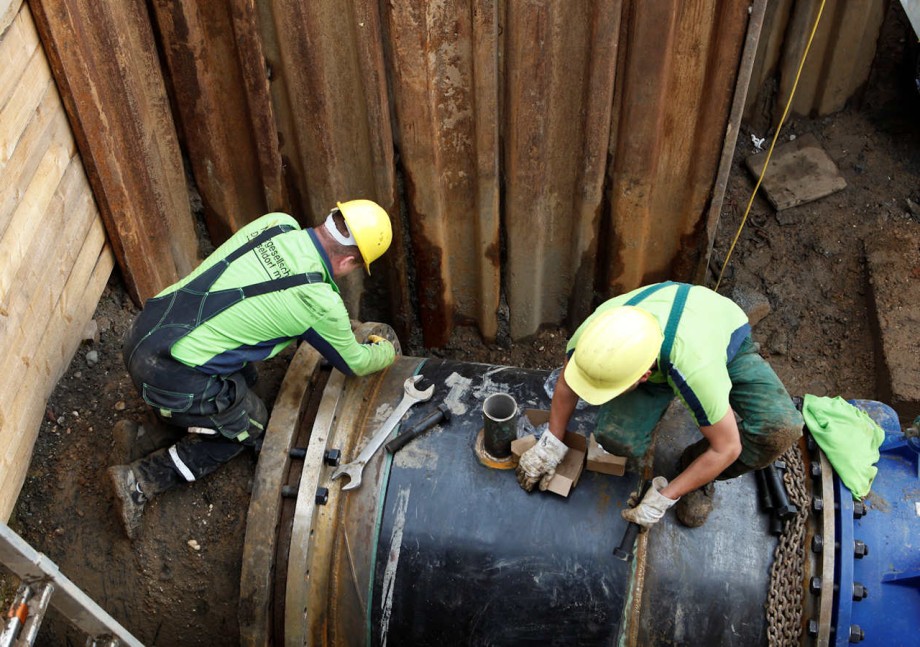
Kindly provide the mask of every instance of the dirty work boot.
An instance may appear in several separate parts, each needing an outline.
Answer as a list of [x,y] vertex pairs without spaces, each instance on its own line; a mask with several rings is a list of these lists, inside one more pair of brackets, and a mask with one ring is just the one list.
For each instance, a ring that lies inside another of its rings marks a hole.
[[153,421],[145,421],[142,425],[130,420],[119,420],[112,429],[113,445],[110,461],[115,464],[130,463],[157,450],[175,443],[183,434],[184,430]]
[[676,514],[680,522],[686,527],[695,528],[703,525],[706,521],[713,508],[714,488],[714,483],[709,483],[683,496],[676,505]]
[[113,492],[117,510],[123,524],[127,537],[133,539],[140,522],[148,497],[141,491],[134,473],[129,465],[117,465],[108,468],[107,472]]

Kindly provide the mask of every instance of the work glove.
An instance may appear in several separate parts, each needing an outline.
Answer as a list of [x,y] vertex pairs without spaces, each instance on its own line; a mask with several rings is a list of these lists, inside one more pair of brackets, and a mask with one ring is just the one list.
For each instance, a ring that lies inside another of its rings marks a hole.
[[[628,521],[639,525],[645,528],[649,528],[660,520],[668,509],[674,505],[679,499],[671,499],[662,495],[659,491],[668,485],[668,479],[658,476],[652,480],[651,485],[639,504],[633,507],[621,511],[621,516]],[[631,495],[629,503],[635,501]]]
[[388,340],[381,336],[372,334],[367,336],[367,343],[376,344],[384,342],[388,342]]
[[530,492],[538,481],[540,491],[546,490],[555,472],[556,468],[566,455],[568,447],[547,429],[541,435],[537,443],[521,455],[516,471],[518,481],[522,488]]

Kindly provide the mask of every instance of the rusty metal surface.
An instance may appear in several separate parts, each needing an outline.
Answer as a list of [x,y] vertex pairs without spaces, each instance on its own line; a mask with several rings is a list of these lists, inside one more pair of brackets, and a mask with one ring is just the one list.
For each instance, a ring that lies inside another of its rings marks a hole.
[[268,645],[271,635],[271,612],[275,551],[278,537],[276,532],[281,514],[281,492],[291,459],[289,455],[305,404],[319,377],[321,356],[310,345],[302,345],[291,362],[274,403],[255,473],[247,520],[243,551],[240,581],[239,624],[241,645]]
[[654,2],[634,4],[623,28],[628,42],[618,81],[618,115],[611,148],[613,163],[610,169],[610,239],[606,244],[614,250],[602,284],[608,293],[620,293],[642,284],[668,278],[689,279],[707,247],[704,234],[705,214],[711,196],[734,88],[736,71],[748,20],[747,3],[715,2]]
[[486,337],[496,337],[501,265],[499,231],[499,138],[498,1],[492,0],[472,4],[463,0],[448,0],[430,3],[387,3],[385,18],[392,71],[396,131],[404,174],[409,227],[418,285],[417,295],[422,331],[427,345],[440,346],[446,342],[455,320],[475,322]]
[[[518,339],[536,332],[542,324],[578,323],[601,298],[662,278],[689,279],[705,260],[712,226],[708,221],[748,19],[747,4],[724,0],[653,1],[593,0],[578,3],[447,0],[380,3],[368,0],[308,2],[235,0],[213,3],[153,1],[158,44],[142,28],[145,14],[137,0],[106,11],[82,0],[68,0],[53,25],[79,25],[101,13],[93,28],[108,38],[113,15],[123,16],[132,38],[117,45],[146,64],[157,44],[168,64],[176,114],[216,241],[257,216],[261,207],[291,212],[304,226],[316,225],[337,200],[351,196],[376,199],[394,222],[394,245],[369,278],[351,275],[342,288],[353,314],[370,298],[403,337],[418,323],[427,347],[444,346],[456,325],[476,325],[488,340],[505,333]],[[168,149],[159,161],[134,155],[129,142],[101,137],[107,127],[98,121],[85,124],[91,154],[117,151],[126,172],[141,158],[155,176],[181,175],[166,120],[156,117],[153,130]],[[163,253],[143,249],[129,218],[112,223],[128,277],[157,267]],[[85,64],[62,70],[81,106],[89,101],[79,85],[84,79],[100,83]],[[109,73],[102,49],[85,40],[73,58],[99,59],[101,74]],[[161,243],[167,229],[151,217],[152,241]],[[136,106],[121,116],[130,125],[145,113]],[[159,70],[153,70],[148,87],[160,81]],[[170,185],[169,198],[182,193]]]
[[[887,6],[886,2],[826,2],[793,99],[791,113],[802,115],[826,115],[843,109],[846,103],[868,80]],[[821,0],[781,0],[769,4],[746,112],[746,119],[763,119],[765,113],[769,117],[763,128],[778,124],[793,87],[802,56],[821,6]]]
[[[818,613],[816,620],[818,632],[814,644],[818,647],[825,647],[830,644],[833,626],[835,575],[835,560],[837,553],[836,518],[837,510],[834,483],[834,471],[822,450],[818,449],[820,471],[820,489],[823,506],[821,517],[821,533],[825,548],[821,553],[819,574],[822,584],[817,603]],[[839,547],[841,551],[847,547]]]
[[[289,566],[285,634],[286,644],[313,645],[361,644],[364,638],[367,599],[375,523],[368,523],[375,518],[387,456],[381,450],[365,467],[360,488],[346,492],[329,480],[332,470],[306,461],[304,467],[319,486],[328,487],[329,497],[325,505],[304,506],[304,520],[309,515],[309,529],[298,536],[314,538],[306,548],[304,567],[298,572]],[[315,446],[341,449],[343,462],[350,460],[401,399],[403,380],[413,374],[422,359],[401,357],[386,370],[366,378],[348,381],[338,400],[335,422],[325,435],[316,435],[316,424],[308,453],[322,454]]]
[[506,181],[505,225],[508,237],[507,286],[511,334],[515,339],[535,332],[542,323],[565,321],[571,300],[579,305],[570,315],[579,320],[590,311],[596,273],[606,274],[597,250],[609,245],[600,230],[608,206],[604,204],[604,180],[612,156],[609,146],[615,81],[618,74],[617,54],[623,44],[620,24],[628,3],[595,1],[576,3],[508,3],[504,23],[505,103],[503,162]]
[[284,208],[281,162],[269,93],[268,78],[257,30],[254,5],[246,0],[234,0],[221,3],[179,2],[153,0],[152,5],[177,112],[177,117],[202,203],[212,242],[217,246],[242,226],[266,212]]
[[91,0],[36,0],[29,3],[73,129],[93,191],[129,291],[137,301],[148,298],[193,269],[197,261],[197,241],[192,220],[180,152],[164,86],[146,5],[138,0],[105,4]]

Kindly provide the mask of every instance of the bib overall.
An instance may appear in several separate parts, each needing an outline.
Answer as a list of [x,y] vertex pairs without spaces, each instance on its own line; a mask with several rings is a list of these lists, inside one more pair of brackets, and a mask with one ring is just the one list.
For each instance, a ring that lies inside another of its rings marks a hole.
[[176,360],[170,352],[174,344],[198,326],[245,299],[310,283],[323,282],[323,275],[317,272],[287,276],[242,287],[211,291],[212,287],[233,262],[272,238],[292,229],[282,225],[269,228],[247,242],[185,285],[169,293],[148,300],[126,335],[123,353],[128,372],[142,397],[165,422],[181,427],[197,428],[204,433],[189,434],[167,450],[155,452],[145,459],[138,460],[137,470],[146,482],[168,487],[178,481],[177,474],[185,481],[192,481],[209,473],[241,452],[245,445],[259,449],[268,415],[264,403],[250,389],[255,373],[248,363],[230,375],[210,374]]
[[[802,419],[785,388],[768,363],[759,354],[749,335],[733,356],[728,358],[727,368],[731,383],[729,398],[732,409],[743,419],[739,429],[742,446],[742,455],[719,476],[720,480],[734,477],[769,464],[778,457],[801,436]],[[649,447],[654,429],[676,395],[670,383],[645,382],[600,407],[595,434],[599,443],[609,452],[634,459],[642,457]],[[670,355],[690,285],[677,283],[678,289],[668,318],[657,369],[667,377],[671,370]],[[687,464],[708,449],[709,442],[703,438],[685,450],[683,461]],[[666,282],[647,287],[624,305],[636,305],[654,292],[664,287],[675,286],[675,282]]]

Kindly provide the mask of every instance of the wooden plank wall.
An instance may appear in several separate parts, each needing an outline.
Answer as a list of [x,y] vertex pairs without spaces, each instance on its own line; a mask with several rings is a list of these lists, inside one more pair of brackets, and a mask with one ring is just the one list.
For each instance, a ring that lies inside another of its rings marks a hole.
[[0,384],[0,519],[6,521],[12,512],[27,471],[48,398],[76,352],[86,324],[91,318],[114,265],[114,257],[57,89],[28,5],[7,1],[0,4],[0,167],[3,179],[0,191],[0,375],[4,376]]

